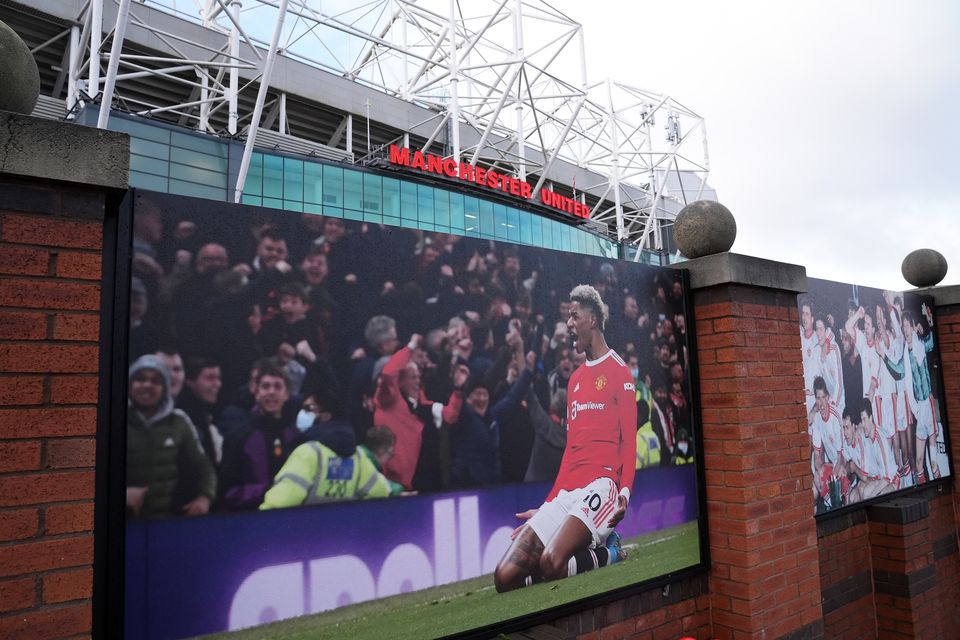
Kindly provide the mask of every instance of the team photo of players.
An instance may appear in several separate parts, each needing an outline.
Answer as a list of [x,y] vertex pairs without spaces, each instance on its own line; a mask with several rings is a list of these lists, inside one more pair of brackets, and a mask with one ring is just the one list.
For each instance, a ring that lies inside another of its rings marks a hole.
[[937,479],[949,474],[939,389],[939,363],[931,304],[917,295],[809,279],[810,292],[798,297],[806,411],[811,450],[812,491],[815,510],[818,514]]

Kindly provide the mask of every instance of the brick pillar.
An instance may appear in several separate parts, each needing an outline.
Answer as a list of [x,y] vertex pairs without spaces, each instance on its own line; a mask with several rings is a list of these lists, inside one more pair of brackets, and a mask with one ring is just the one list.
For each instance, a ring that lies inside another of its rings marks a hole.
[[808,437],[803,398],[803,384],[796,293],[807,290],[805,268],[723,252],[677,265],[690,270],[695,310],[711,562],[710,587],[714,636],[719,639],[823,638],[817,530],[813,514]]
[[0,112],[0,639],[55,638],[89,635],[91,628],[95,443],[98,393],[101,242],[104,213],[109,197],[126,185],[129,150],[127,136]]
[[930,534],[929,505],[926,499],[907,497],[887,501],[867,508],[869,527],[876,607],[878,638],[882,640],[904,640],[916,638],[942,638],[936,600],[926,594],[936,583]]
[[[944,401],[948,425],[960,425],[960,285],[918,290],[918,293],[933,295],[935,302],[935,321],[938,345],[940,351]],[[949,432],[953,473],[957,475],[960,465],[960,429],[956,428]],[[960,522],[960,491],[954,491],[953,497],[956,520]]]

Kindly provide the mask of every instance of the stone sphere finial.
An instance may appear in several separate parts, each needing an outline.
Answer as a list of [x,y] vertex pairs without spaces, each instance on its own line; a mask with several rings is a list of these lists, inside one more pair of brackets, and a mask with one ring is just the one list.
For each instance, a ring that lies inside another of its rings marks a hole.
[[904,259],[901,265],[901,272],[906,281],[917,288],[934,286],[943,280],[947,272],[948,266],[945,257],[934,249],[925,248],[912,251]]
[[27,46],[17,33],[4,22],[0,21],[0,89],[0,110],[27,115],[31,114],[38,99],[40,90],[40,81],[39,72],[34,58]]
[[678,215],[674,224],[673,237],[676,245],[684,256],[691,259],[713,254],[729,251],[736,238],[736,221],[731,212],[723,205],[716,201],[699,200],[685,206]]

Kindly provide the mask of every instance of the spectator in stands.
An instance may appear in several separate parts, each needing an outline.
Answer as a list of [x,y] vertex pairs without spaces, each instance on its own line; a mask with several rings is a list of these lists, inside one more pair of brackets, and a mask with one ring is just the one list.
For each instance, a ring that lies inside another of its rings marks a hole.
[[205,453],[214,465],[218,466],[222,458],[223,437],[215,423],[217,417],[219,396],[222,385],[220,366],[212,359],[192,358],[187,360],[185,371],[185,385],[177,400],[177,407],[188,415],[196,428],[200,443]]
[[183,360],[177,348],[171,345],[161,345],[154,355],[158,356],[167,368],[170,384],[169,391],[172,398],[176,401],[183,387],[185,379],[185,372]]
[[[204,454],[189,418],[175,407],[170,392],[169,374],[161,359],[153,355],[146,355],[137,359],[130,367],[127,442],[126,504],[129,515],[145,517],[162,517],[176,514],[199,515],[207,513],[216,494],[216,476],[211,462]],[[174,496],[179,484],[185,484],[188,478],[194,481],[193,487],[183,487],[183,492],[190,495],[192,499],[181,505],[174,504]]]
[[287,402],[290,398],[288,381],[284,372],[273,363],[262,363],[256,375],[255,404],[248,416],[248,423],[225,442],[221,467],[222,503],[225,507],[234,509],[255,508],[261,504],[263,497],[283,463],[298,443],[301,435],[295,424],[296,412],[289,409]]
[[421,389],[420,369],[413,360],[415,350],[419,349],[422,336],[414,334],[407,345],[395,353],[384,366],[374,399],[376,409],[374,419],[376,424],[388,427],[396,437],[395,454],[385,466],[386,476],[401,484],[408,490],[435,490],[440,488],[442,481],[437,463],[439,459],[437,431],[443,422],[453,424],[459,419],[463,398],[462,388],[466,380],[466,373],[462,367],[446,405],[429,400]]

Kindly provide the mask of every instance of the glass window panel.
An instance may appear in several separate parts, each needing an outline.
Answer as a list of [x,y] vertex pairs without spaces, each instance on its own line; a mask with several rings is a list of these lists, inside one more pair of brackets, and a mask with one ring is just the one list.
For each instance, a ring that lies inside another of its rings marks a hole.
[[170,130],[163,127],[149,125],[144,123],[126,119],[119,117],[110,117],[108,127],[112,130],[128,133],[132,138],[137,137],[161,143],[165,145],[170,143]]
[[303,202],[303,161],[291,158],[284,158],[284,200]]
[[447,191],[439,189],[434,189],[434,200],[435,222],[438,226],[444,226],[449,228],[451,215],[450,214],[450,195]]
[[172,145],[188,149],[215,156],[225,157],[225,145],[209,137],[189,134],[173,131],[171,134],[170,141]]
[[388,225],[399,226],[401,225],[401,220],[399,217],[389,216],[383,215],[383,223]]
[[401,211],[400,196],[400,182],[392,178],[383,178],[382,183],[382,211],[385,216],[399,217]]
[[520,222],[520,212],[514,208],[508,208],[507,212],[508,226],[508,238],[515,242],[519,242],[521,239]]
[[343,168],[325,164],[323,172],[323,187],[322,191],[323,199],[324,206],[342,207],[343,203]]
[[130,137],[130,152],[163,160],[168,160],[170,147],[166,144],[149,141],[134,137]]
[[301,201],[289,200],[284,200],[284,209],[292,211],[303,212],[303,204]]
[[363,174],[359,172],[348,170],[344,170],[343,184],[344,186],[343,199],[343,205],[344,209],[351,209],[355,211],[362,211]]
[[531,214],[526,211],[518,211],[520,236],[520,242],[527,244],[532,244],[532,237]]
[[251,159],[246,182],[244,186],[244,193],[258,196],[262,195],[263,163],[263,154],[253,153]]
[[[423,185],[418,185],[418,218],[421,223],[425,223],[429,225],[433,224],[435,220],[434,209],[434,188]],[[420,228],[425,228],[422,224]]]
[[506,239],[508,237],[507,218],[507,207],[498,203],[493,205],[495,227],[493,232],[496,238]]
[[227,159],[195,151],[171,147],[170,152],[170,160],[178,162],[199,168],[226,173],[227,169]]
[[283,200],[278,198],[264,197],[263,200],[263,206],[272,208],[283,209]]
[[222,189],[226,189],[226,176],[223,174],[187,166],[172,162],[169,164],[170,176],[172,178],[193,182],[203,185]]
[[382,180],[381,176],[375,174],[363,173],[363,212],[368,213],[379,214],[382,209],[383,198],[382,189]]
[[455,193],[449,193],[450,207],[450,224],[455,233],[464,229],[464,198],[463,194]]
[[363,221],[367,222],[382,223],[383,221],[383,216],[378,213],[373,213],[366,210],[363,214]]
[[495,224],[492,203],[481,200],[479,202],[479,221],[480,219],[479,231],[482,236],[492,238],[494,237],[494,226]]
[[264,197],[275,198],[282,198],[283,194],[283,157],[264,155],[263,160],[263,193]]
[[417,220],[417,186],[415,183],[401,182],[401,217],[407,220]]
[[343,216],[345,219],[357,221],[363,221],[363,213],[360,211],[349,209],[343,209]]
[[308,162],[304,162],[304,166],[303,179],[304,183],[303,190],[303,200],[310,203],[319,204],[323,202],[322,198],[323,190],[323,165],[318,163]]
[[131,154],[130,159],[130,170],[153,174],[159,176],[167,176],[169,166],[168,162],[162,160],[141,156]]
[[169,181],[169,193],[184,195],[216,200],[226,200],[226,190],[192,182],[178,180],[171,178]]
[[262,197],[249,195],[241,195],[241,203],[244,204],[262,206]]
[[343,218],[344,214],[343,209],[337,207],[323,206],[323,215],[332,217]]
[[474,234],[479,234],[479,202],[477,198],[464,196],[464,228],[465,232],[471,232]]
[[401,226],[405,228],[418,229],[418,221],[409,219],[405,218],[401,218]]
[[168,178],[132,171],[130,173],[130,186],[162,192],[167,192],[168,188]]
[[304,203],[303,212],[308,213],[321,215],[323,214],[324,208],[320,205],[312,203]]
[[425,231],[434,231],[436,230],[435,225],[430,223],[421,222],[418,224],[418,228]]

